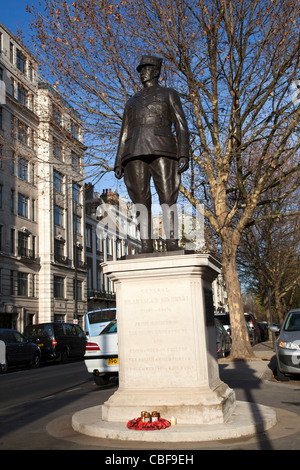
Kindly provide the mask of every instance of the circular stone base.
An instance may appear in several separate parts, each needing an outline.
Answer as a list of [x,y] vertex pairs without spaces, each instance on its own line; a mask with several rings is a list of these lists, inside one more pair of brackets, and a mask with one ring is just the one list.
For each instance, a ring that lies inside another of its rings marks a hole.
[[75,431],[93,437],[112,439],[126,441],[165,442],[193,442],[240,438],[240,437],[249,436],[265,431],[276,424],[276,414],[273,409],[259,404],[237,401],[235,408],[227,422],[223,424],[209,425],[183,425],[177,424],[163,430],[141,431],[131,430],[127,428],[127,422],[110,422],[102,420],[101,405],[86,409],[75,413],[72,418],[72,426]]

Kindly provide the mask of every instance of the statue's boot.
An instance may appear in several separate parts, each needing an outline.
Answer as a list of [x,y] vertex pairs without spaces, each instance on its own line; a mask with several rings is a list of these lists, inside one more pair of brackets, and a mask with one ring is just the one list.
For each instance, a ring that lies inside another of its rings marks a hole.
[[141,240],[142,246],[142,253],[152,253],[153,251],[153,243],[152,239],[148,239],[144,240],[143,239]]
[[176,239],[167,239],[166,241],[167,251],[173,251],[178,250],[180,249],[178,245],[178,240]]

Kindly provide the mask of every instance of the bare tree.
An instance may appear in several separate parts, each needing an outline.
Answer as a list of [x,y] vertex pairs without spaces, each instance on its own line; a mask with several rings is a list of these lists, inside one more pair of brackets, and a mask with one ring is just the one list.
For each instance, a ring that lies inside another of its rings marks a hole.
[[43,73],[53,78],[69,99],[75,103],[85,122],[85,130],[93,164],[98,166],[98,173],[111,170],[125,101],[139,86],[135,68],[142,53],[154,53],[164,58],[164,73],[161,81],[177,89],[181,94],[189,121],[191,135],[194,184],[191,192],[189,182],[183,179],[181,192],[194,205],[204,203],[205,216],[218,237],[222,250],[222,260],[230,310],[233,342],[232,357],[246,357],[252,355],[247,329],[244,324],[241,292],[236,263],[236,255],[242,232],[252,218],[255,209],[268,189],[280,183],[282,177],[299,171],[299,140],[296,134],[300,111],[297,100],[293,100],[291,87],[296,80],[299,66],[299,0],[139,0],[133,1],[75,0],[71,3],[64,0],[45,0],[44,11],[29,8],[33,15],[33,47],[41,60]]
[[281,187],[273,188],[274,199],[272,203],[273,209],[270,214],[270,206],[264,207],[260,212],[259,222],[250,226],[244,231],[238,252],[238,263],[242,278],[252,292],[256,293],[262,307],[268,312],[268,294],[271,287],[273,306],[275,313],[274,318],[281,324],[284,318],[286,307],[296,289],[300,284],[300,265],[299,261],[300,251],[300,232],[299,228],[300,220],[299,215],[287,215],[295,212],[293,206],[299,205],[299,194],[295,193],[289,198],[281,199],[280,194]]

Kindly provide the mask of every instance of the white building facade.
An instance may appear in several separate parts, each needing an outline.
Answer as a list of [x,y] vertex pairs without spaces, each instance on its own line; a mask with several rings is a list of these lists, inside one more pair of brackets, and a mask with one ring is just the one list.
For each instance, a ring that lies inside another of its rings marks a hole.
[[81,127],[79,117],[55,91],[45,83],[39,83],[38,94],[38,102],[39,130],[38,134],[39,176],[38,186],[39,202],[38,208],[40,240],[39,244],[40,264],[39,283],[40,287],[39,304],[39,321],[75,321],[83,326],[86,309],[86,276],[84,232],[85,228],[83,159],[84,147],[82,143]]
[[80,118],[60,96],[56,91],[40,80],[36,59],[31,54],[5,26],[0,23],[0,248],[0,327],[15,328],[22,331],[28,323],[58,320],[73,321],[83,324],[83,316],[86,310],[86,281],[84,231],[85,223],[83,181],[83,148]]

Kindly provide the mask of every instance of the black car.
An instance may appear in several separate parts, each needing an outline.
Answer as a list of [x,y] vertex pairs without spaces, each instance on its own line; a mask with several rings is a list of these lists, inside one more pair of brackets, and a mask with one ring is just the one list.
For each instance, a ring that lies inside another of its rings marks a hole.
[[69,357],[83,357],[85,352],[86,340],[86,335],[78,324],[54,322],[48,323],[29,325],[25,328],[24,335],[31,341],[37,344],[41,350],[42,356],[41,354],[42,360],[60,360],[65,363]]
[[263,321],[261,322],[257,322],[259,329],[260,329],[261,339],[262,342],[267,341],[269,338],[269,331],[267,322]]
[[[0,329],[0,341],[4,341],[5,345],[5,361],[1,360],[2,364],[0,366],[0,372],[5,373],[9,367],[14,366],[18,366],[26,364],[30,365],[33,368],[37,368],[40,364],[41,352],[39,347],[34,343],[30,341],[23,335],[19,332],[15,330],[11,329]],[[4,356],[4,350],[3,353]]]

